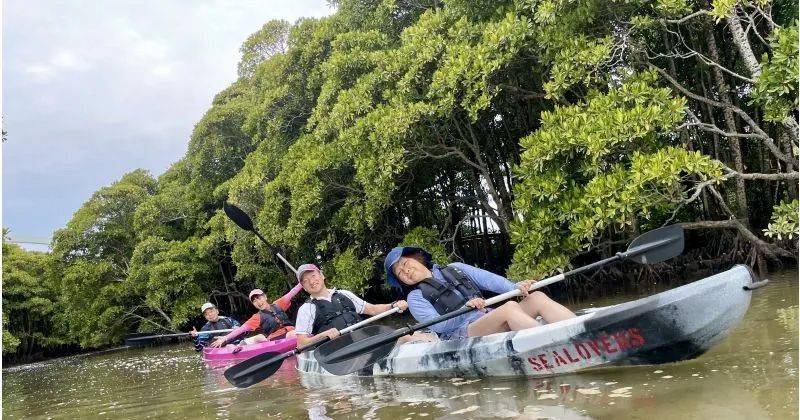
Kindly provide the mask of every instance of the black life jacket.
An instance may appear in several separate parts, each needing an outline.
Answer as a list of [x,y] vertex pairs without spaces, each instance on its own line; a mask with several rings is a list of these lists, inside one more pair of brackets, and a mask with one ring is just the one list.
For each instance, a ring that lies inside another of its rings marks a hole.
[[276,304],[271,304],[269,309],[260,310],[260,327],[264,335],[267,336],[282,327],[287,326],[293,326],[293,325],[287,314]]
[[316,310],[312,331],[312,334],[317,334],[334,327],[340,331],[350,326],[360,322],[361,318],[356,310],[355,306],[349,298],[335,290],[330,301],[319,299],[310,299],[310,302],[315,306]]
[[440,315],[451,312],[464,306],[467,301],[476,297],[482,297],[480,290],[465,272],[452,265],[440,269],[445,280],[444,284],[435,279],[431,278],[426,279],[416,285],[416,288],[422,292],[423,297],[431,303]]
[[229,317],[219,316],[217,322],[208,321],[200,331],[208,330],[206,331],[217,330],[232,329],[236,328],[233,322]]

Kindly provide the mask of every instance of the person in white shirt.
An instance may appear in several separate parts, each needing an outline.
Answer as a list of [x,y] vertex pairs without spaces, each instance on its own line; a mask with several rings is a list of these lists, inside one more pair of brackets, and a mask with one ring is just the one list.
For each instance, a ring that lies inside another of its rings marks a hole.
[[[389,304],[374,304],[366,302],[351,292],[346,290],[328,289],[325,283],[325,277],[315,264],[302,264],[297,271],[297,277],[304,290],[310,295],[310,299],[300,307],[295,323],[295,330],[298,346],[305,346],[316,340],[312,337],[319,337],[326,336],[334,339],[341,335],[339,331],[361,321],[361,315],[373,316],[397,307],[401,313],[407,309],[408,305],[405,300],[399,300]],[[423,340],[430,341],[436,339],[429,334],[420,333],[413,335],[413,340]],[[400,344],[409,341],[412,337],[405,337]]]

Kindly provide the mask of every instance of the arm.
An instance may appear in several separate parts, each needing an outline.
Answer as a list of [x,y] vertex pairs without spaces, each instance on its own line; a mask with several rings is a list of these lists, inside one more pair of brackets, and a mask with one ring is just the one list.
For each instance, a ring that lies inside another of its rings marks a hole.
[[302,286],[299,283],[293,287],[290,291],[280,298],[273,302],[285,311],[288,310],[291,305],[291,300],[302,290]]
[[399,308],[399,313],[401,313],[408,309],[408,303],[404,300],[399,300],[392,303],[386,304],[375,304],[365,303],[363,314],[371,316],[377,315],[390,310],[396,307]]
[[323,339],[323,337],[327,336],[333,339],[339,336],[338,330],[334,328],[324,331],[316,335],[312,335],[313,325],[316,314],[316,309],[311,303],[305,303],[300,307],[295,324],[295,336],[299,347],[303,347]]
[[195,334],[196,330],[194,327],[191,333],[194,335],[194,347],[195,351],[201,351],[208,343],[209,338],[210,340],[210,335],[202,333],[202,331],[208,330],[210,329],[208,323],[201,327],[201,333]]
[[389,310],[393,308],[394,303],[386,304],[376,304],[366,303],[364,309],[363,314],[373,316]]
[[260,323],[260,317],[258,312],[249,318],[243,325],[238,327],[233,331],[222,337],[224,344],[233,341],[237,337],[248,332],[253,331],[257,329]]
[[306,346],[322,340],[326,337],[333,339],[339,336],[338,329],[332,328],[316,335],[300,334],[296,334],[296,338],[298,347]]
[[315,316],[315,307],[309,303],[305,303],[299,308],[295,324],[295,331],[297,343],[300,347],[310,344],[314,341],[314,336],[312,335],[313,323]]

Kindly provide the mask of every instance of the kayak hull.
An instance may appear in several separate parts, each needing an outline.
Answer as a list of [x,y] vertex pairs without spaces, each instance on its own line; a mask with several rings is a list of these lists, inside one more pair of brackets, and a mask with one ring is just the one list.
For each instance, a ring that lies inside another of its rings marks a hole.
[[296,339],[293,337],[288,338],[257,343],[242,346],[240,351],[234,353],[234,347],[229,346],[218,348],[205,347],[202,352],[202,356],[204,360],[213,362],[220,361],[226,361],[247,359],[265,353],[270,352],[283,353],[291,350],[296,347]]
[[[659,364],[695,358],[722,340],[743,317],[749,305],[751,292],[743,288],[758,280],[748,267],[740,265],[722,273],[667,291],[641,299],[598,309],[571,319],[526,330],[451,341],[413,343],[395,347],[388,357],[354,374],[362,376],[456,377],[544,377],[570,373],[608,365],[636,365]],[[302,374],[331,375],[318,364],[310,351],[297,356],[297,368]]]

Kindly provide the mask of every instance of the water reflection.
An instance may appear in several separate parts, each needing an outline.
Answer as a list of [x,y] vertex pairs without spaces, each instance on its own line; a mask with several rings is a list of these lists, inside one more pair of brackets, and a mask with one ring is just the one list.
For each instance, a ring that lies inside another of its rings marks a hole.
[[527,380],[468,379],[422,380],[375,378],[347,378],[301,377],[301,384],[307,390],[306,405],[310,412],[319,413],[349,414],[354,413],[368,415],[378,413],[384,418],[398,418],[413,417],[425,414],[439,418],[462,418],[468,413],[469,418],[535,418],[548,417],[578,419],[619,417],[634,418],[674,418],[676,406],[700,418],[765,418],[769,415],[749,392],[722,372],[690,373],[680,366],[604,369],[594,373],[545,379]]

